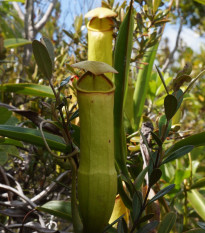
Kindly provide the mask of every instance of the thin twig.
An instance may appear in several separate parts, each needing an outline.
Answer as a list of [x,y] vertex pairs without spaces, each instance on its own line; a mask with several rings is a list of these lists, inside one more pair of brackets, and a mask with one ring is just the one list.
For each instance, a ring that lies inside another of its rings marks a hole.
[[180,17],[180,25],[178,31],[176,40],[174,49],[172,51],[169,55],[169,56],[166,60],[162,68],[162,72],[165,72],[170,64],[172,63],[174,56],[174,55],[177,50],[178,49],[180,36],[182,31],[183,23],[184,22],[182,17]]
[[35,30],[40,31],[46,23],[51,15],[54,8],[57,2],[57,0],[53,0],[50,4],[47,10],[41,19],[41,20],[38,21],[34,26]]
[[51,150],[47,142],[43,132],[43,124],[45,123],[49,123],[53,124],[53,122],[48,120],[45,120],[41,122],[39,127],[40,129],[41,134],[45,145],[47,149],[50,153],[50,154],[56,158],[61,159],[65,159],[73,156],[77,154],[78,152],[79,154],[79,150],[77,146],[75,146],[75,149],[69,154],[65,156],[59,156],[57,155],[53,152]]
[[[1,173],[6,185],[10,186],[10,183],[6,174],[2,166],[0,166],[0,173]],[[8,192],[8,200],[11,201],[12,201],[12,194],[9,190]]]
[[[16,188],[19,192],[20,193],[24,195],[23,190],[21,186],[18,181],[16,181],[14,177],[9,173],[7,173],[7,176],[11,178],[15,183],[16,184]],[[10,185],[9,184],[9,186],[10,186]]]
[[6,232],[15,233],[12,231],[7,227],[0,222],[0,226],[4,228]]
[[40,193],[31,199],[32,202],[37,202],[39,201],[47,195],[53,190],[57,183],[58,182],[64,177],[68,174],[69,171],[66,171],[64,172],[58,176],[56,180],[51,183],[47,188]]
[[21,193],[17,190],[7,185],[1,184],[0,185],[0,189],[3,189],[8,190],[16,194],[28,203],[32,208],[36,208],[38,206],[34,203],[27,197],[23,194]]

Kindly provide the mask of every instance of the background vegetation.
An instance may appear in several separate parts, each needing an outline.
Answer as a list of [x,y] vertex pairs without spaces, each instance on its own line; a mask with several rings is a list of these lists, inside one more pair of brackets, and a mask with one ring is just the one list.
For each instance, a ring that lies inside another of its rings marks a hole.
[[[205,6],[203,0],[191,1],[187,0],[173,1],[135,0],[133,4],[134,16],[133,46],[128,68],[129,72],[125,107],[122,113],[126,139],[126,155],[125,168],[120,167],[121,173],[118,190],[129,213],[129,220],[125,221],[120,215],[116,217],[118,224],[117,229],[111,227],[103,232],[190,232],[205,232],[205,146],[204,122],[205,106],[205,84],[203,80],[205,63],[205,46],[201,45],[200,51],[195,51],[182,40],[183,28],[188,27],[201,36],[205,36]],[[73,68],[72,64],[87,60],[87,31],[85,27],[88,21],[83,14],[95,5],[94,1],[85,1],[84,6],[81,1],[75,1],[77,13],[68,11],[71,26],[66,27],[61,19],[63,2],[55,0],[42,2],[34,0],[0,1],[0,136],[0,232],[73,232],[73,221],[70,201],[74,175],[72,161],[78,166],[79,158],[78,153],[71,162],[67,157],[59,160],[58,156],[65,156],[72,147],[72,142],[79,147],[79,123],[75,84],[83,72]],[[143,168],[142,146],[151,151],[173,156],[165,165],[157,164],[151,172],[153,178],[150,185],[141,186],[146,178]],[[31,42],[42,37],[53,60],[52,82],[45,74],[33,54]],[[101,2],[102,6],[111,9],[117,13],[113,35],[115,48],[120,26],[129,7],[129,1],[106,0]],[[176,24],[178,29],[174,48],[169,47],[169,38],[162,37],[165,28],[172,24]],[[39,128],[48,131],[44,135],[52,151],[46,147]],[[195,135],[191,142],[181,145],[176,141],[185,140]],[[137,83],[141,79],[145,81],[145,76],[148,80],[137,91]],[[179,104],[182,95],[180,90],[184,91],[183,102]],[[149,207],[145,206],[147,199],[151,200]],[[48,48],[50,45],[49,38],[55,51]],[[184,76],[182,80],[176,80],[180,75]],[[169,121],[172,117],[172,125],[169,129]],[[22,131],[16,130],[16,126],[21,127]],[[176,99],[170,97],[173,91]],[[124,182],[127,192],[122,188]],[[151,139],[149,129],[153,131]],[[170,230],[166,222],[171,224]],[[142,98],[146,100],[144,105]],[[141,183],[140,188],[137,182]]]

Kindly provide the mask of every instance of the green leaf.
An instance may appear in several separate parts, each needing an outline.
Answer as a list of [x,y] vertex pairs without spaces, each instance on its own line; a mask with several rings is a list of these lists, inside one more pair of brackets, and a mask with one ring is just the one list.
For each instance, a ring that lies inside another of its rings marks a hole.
[[117,228],[117,233],[128,233],[127,226],[125,220],[122,218],[119,222]]
[[36,62],[38,66],[41,71],[45,76],[46,78],[50,80],[52,77],[52,72],[53,66],[51,58],[47,49],[42,43],[36,40],[35,39],[32,43],[33,51]]
[[172,184],[168,186],[158,192],[152,199],[148,201],[148,204],[150,204],[156,200],[157,200],[161,197],[165,195],[172,190],[175,186],[175,184]]
[[161,1],[162,0],[153,0],[153,12],[155,13],[158,9],[159,5],[160,7]]
[[143,169],[137,177],[134,182],[134,187],[135,185],[136,190],[139,190],[141,187],[143,183],[144,179],[145,176],[148,170],[148,167],[147,167]]
[[116,89],[115,88],[114,107],[114,124],[115,146],[115,159],[118,166],[122,172],[126,175],[128,174],[126,163],[127,150],[125,133],[123,121],[124,115],[124,107],[126,99],[126,94],[128,86],[128,76],[129,72],[133,40],[134,20],[132,1],[130,7],[120,27],[116,43],[114,54],[114,68],[119,72],[115,76],[114,80]]
[[142,223],[147,221],[154,217],[154,213],[150,213],[152,214],[148,214],[144,216],[141,218],[140,217],[139,223]]
[[0,148],[0,166],[3,166],[8,160],[8,153]]
[[189,179],[191,175],[191,171],[188,169],[176,169],[175,172],[174,181],[175,185],[175,189],[180,189],[181,187],[182,182],[183,184],[184,179]]
[[142,204],[143,199],[142,201],[142,196],[141,192],[138,191],[138,192],[134,194],[133,199],[132,205],[133,215],[133,220],[135,221],[137,219],[141,209],[143,202]]
[[184,94],[182,90],[180,89],[171,94],[175,97],[176,97],[177,101],[177,111],[181,105],[181,102],[182,104]]
[[145,102],[149,85],[149,81],[151,76],[152,71],[154,62],[156,55],[159,43],[157,43],[147,51],[144,58],[143,57],[143,62],[148,63],[148,65],[145,65],[142,70],[141,68],[137,76],[137,80],[136,80],[134,93],[133,98],[134,122],[135,126],[135,130],[137,130],[139,129],[139,125],[144,107]]
[[193,135],[190,136],[177,142],[171,147],[166,151],[166,155],[170,155],[173,151],[175,151],[184,146],[192,145],[192,146],[196,147],[200,146],[204,146],[205,144],[205,132],[201,132],[201,133]]
[[52,42],[48,39],[50,38],[43,37],[42,36],[41,41],[46,47],[52,62],[52,66],[54,66],[54,61],[55,57],[54,48]]
[[165,115],[166,115],[167,120],[169,120],[173,117],[177,110],[178,102],[177,104],[177,99],[172,95],[167,95],[164,100]]
[[147,224],[140,229],[138,229],[140,230],[136,232],[138,233],[149,233],[153,231],[151,230],[153,230],[158,226],[159,222],[155,220],[156,221],[153,221]]
[[45,212],[55,216],[67,220],[65,221],[70,221],[72,220],[71,207],[71,202],[69,201],[50,201],[41,206],[39,206],[36,208],[37,210]]
[[163,115],[160,117],[159,124],[159,134],[161,138],[164,134],[165,129],[166,129],[165,138],[166,138],[171,128],[171,121],[170,121],[168,126],[166,130],[167,119],[165,115]]
[[[124,213],[123,215],[122,215],[110,224],[104,228],[103,233],[109,232],[113,232],[114,228],[112,228],[112,226],[120,221],[125,215]],[[116,233],[118,231],[115,230],[114,232]]]
[[[190,145],[182,147],[181,148],[177,150],[172,153],[166,158],[162,161],[162,164],[164,164],[179,158],[185,155],[190,152],[191,152],[191,151],[194,147],[193,145]],[[165,153],[166,155],[166,152]]]
[[158,229],[158,233],[169,233],[173,227],[176,221],[176,217],[177,217],[175,213],[174,212],[171,212],[167,213],[160,224]]
[[0,145],[12,145],[20,148],[24,148],[24,147],[23,143],[17,140],[12,139],[8,138],[4,138],[4,141],[2,142],[0,142]]
[[182,74],[182,75],[178,77],[173,80],[173,90],[175,91],[179,90],[179,89],[184,83],[185,82],[189,82],[193,79],[188,75],[186,74]]
[[123,185],[121,176],[119,176],[118,179],[118,191],[120,195],[121,199],[122,197],[123,202],[127,208],[131,209],[132,207],[132,200],[131,202],[130,198],[125,191]]
[[202,178],[198,180],[197,179],[196,183],[192,184],[191,189],[193,189],[205,187],[205,178]]
[[[45,146],[43,139],[39,130],[27,128],[23,128],[14,126],[4,125],[0,125],[0,135],[3,136],[13,139],[19,140],[25,142],[38,146]],[[48,133],[44,132],[44,136],[45,136],[47,142],[51,149],[63,152],[67,152],[68,149],[62,138],[58,136]]]
[[12,114],[12,112],[8,110],[8,109],[4,107],[0,107],[0,117],[1,115],[0,120],[0,124],[2,124],[6,123],[11,116]]
[[205,221],[205,199],[203,195],[202,197],[202,193],[201,195],[197,190],[192,190],[194,189],[190,190],[187,194],[188,198],[188,200],[191,205],[201,218]]
[[36,84],[24,83],[13,84],[7,83],[9,84],[4,84],[0,86],[0,90],[2,91],[2,90],[6,92],[15,92],[13,93],[28,95],[33,96],[44,97],[55,98],[51,88],[48,86],[40,85]]
[[197,229],[193,229],[182,233],[205,233],[205,230],[199,228],[195,228]]
[[199,73],[197,77],[191,81],[191,82],[185,91],[184,94],[187,92],[188,92],[188,91],[198,79],[203,77],[205,74],[205,70],[203,70],[203,71]]
[[77,109],[71,116],[69,119],[69,121],[71,121],[78,117],[79,115],[79,109]]
[[164,80],[164,78],[161,72],[157,66],[155,66],[157,70],[158,73],[163,85],[164,85],[164,87],[167,93],[168,96],[169,94],[166,84]]
[[161,147],[162,146],[162,142],[160,138],[157,136],[159,135],[157,135],[153,132],[151,131],[152,136],[155,141],[157,144],[157,145]]
[[161,170],[158,168],[157,168],[153,170],[150,175],[149,180],[149,185],[150,187],[154,185],[156,183],[157,183],[160,178],[161,178],[162,174]]
[[9,39],[5,39],[4,42],[4,47],[7,48],[12,48],[26,45],[27,44],[31,44],[31,41],[27,40],[28,39],[16,38],[11,38]]
[[193,0],[195,1],[204,5],[205,5],[205,0]]
[[117,73],[117,72],[114,68],[107,64],[103,62],[93,61],[81,61],[83,62],[79,62],[71,65],[71,67],[76,68],[77,68],[89,71],[95,75],[98,75],[106,73]]

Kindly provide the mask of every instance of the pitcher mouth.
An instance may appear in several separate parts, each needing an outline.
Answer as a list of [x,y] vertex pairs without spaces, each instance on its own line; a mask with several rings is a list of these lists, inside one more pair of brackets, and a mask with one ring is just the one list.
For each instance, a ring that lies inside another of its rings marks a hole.
[[113,28],[114,24],[112,19],[110,18],[106,18],[100,19],[96,17],[92,19],[88,22],[87,27],[88,31],[100,32],[104,32],[113,31]]
[[[99,75],[95,75],[89,71],[88,70],[85,74],[80,77],[76,84],[76,88],[78,92],[90,94],[88,93],[99,93],[106,94],[113,93],[115,90],[115,86],[113,82],[107,77],[103,74]],[[81,83],[88,77],[90,78],[89,82],[85,83]],[[99,83],[97,79],[101,79],[101,82],[101,83]],[[93,83],[92,81],[93,78]],[[104,82],[102,82],[103,81],[104,79]]]

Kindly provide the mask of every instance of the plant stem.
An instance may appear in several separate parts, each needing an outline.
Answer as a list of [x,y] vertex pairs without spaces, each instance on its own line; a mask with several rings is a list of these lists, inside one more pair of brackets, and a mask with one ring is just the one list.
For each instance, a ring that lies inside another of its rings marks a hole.
[[141,216],[147,205],[147,201],[151,188],[149,185],[147,192],[146,193],[146,194],[143,204],[141,207],[141,209],[137,218],[134,222],[131,230],[130,233],[133,233],[136,227]]
[[184,203],[184,221],[183,225],[187,225],[188,217],[187,219],[188,213],[188,209],[187,204],[188,206],[187,191],[187,181],[185,178],[184,183],[184,198],[185,196]]

